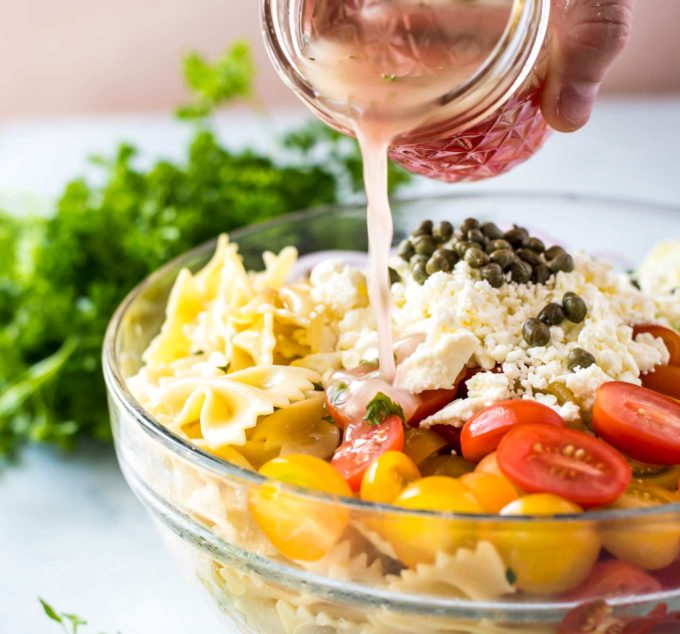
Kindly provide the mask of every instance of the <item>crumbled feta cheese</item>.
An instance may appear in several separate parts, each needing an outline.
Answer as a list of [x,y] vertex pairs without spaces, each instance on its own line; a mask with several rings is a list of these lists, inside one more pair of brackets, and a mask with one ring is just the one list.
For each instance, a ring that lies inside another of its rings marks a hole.
[[320,304],[339,317],[349,310],[367,305],[368,299],[365,276],[358,270],[347,265],[340,259],[329,259],[317,265],[310,274],[311,290],[311,297],[314,302]]
[[479,341],[472,333],[466,330],[462,330],[455,333],[447,333],[435,334],[429,337],[417,347],[415,351],[398,366],[395,384],[398,388],[414,393],[419,393],[426,390],[451,388],[462,370],[479,347]]
[[426,428],[438,424],[450,425],[454,427],[462,427],[468,419],[488,405],[483,398],[472,398],[458,399],[449,404],[439,411],[420,422],[420,426]]

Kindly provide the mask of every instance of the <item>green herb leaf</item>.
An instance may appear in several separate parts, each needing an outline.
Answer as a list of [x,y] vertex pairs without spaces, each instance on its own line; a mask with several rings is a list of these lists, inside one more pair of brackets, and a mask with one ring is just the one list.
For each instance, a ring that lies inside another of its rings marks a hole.
[[388,416],[395,415],[399,416],[402,422],[406,422],[402,407],[393,401],[386,395],[379,391],[374,398],[368,403],[365,420],[374,425],[380,425]]
[[58,623],[62,624],[62,619],[60,615],[56,612],[54,608],[43,599],[39,597],[39,600],[46,615],[52,620]]
[[190,103],[177,109],[177,116],[183,119],[199,119],[207,117],[217,108],[227,102],[237,98],[246,98],[251,96],[253,79],[255,70],[249,44],[245,41],[238,41],[212,64],[203,57],[194,51],[184,58],[184,78],[192,93],[192,99]]
[[517,576],[515,571],[511,568],[507,568],[506,571],[506,578],[508,582],[510,585],[514,585],[517,581]]

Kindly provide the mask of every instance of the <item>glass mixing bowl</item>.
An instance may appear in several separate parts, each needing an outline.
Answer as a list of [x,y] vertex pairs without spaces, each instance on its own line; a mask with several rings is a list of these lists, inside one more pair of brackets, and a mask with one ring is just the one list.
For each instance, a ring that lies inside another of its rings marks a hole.
[[[202,451],[170,432],[145,412],[126,387],[126,379],[140,369],[142,352],[159,331],[169,290],[181,268],[200,269],[213,253],[214,243],[208,243],[176,259],[142,282],[125,300],[112,319],[105,342],[104,363],[117,455],[126,480],[225,616],[225,630],[264,633],[404,632],[454,634],[553,633],[578,602],[565,596],[547,594],[549,587],[536,587],[533,594],[507,591],[518,572],[507,563],[519,549],[526,560],[541,568],[591,566],[596,557],[607,558],[600,546],[603,541],[620,555],[647,569],[664,568],[653,591],[627,592],[608,600],[613,614],[646,614],[660,603],[680,609],[680,569],[675,567],[680,549],[680,504],[555,518],[465,516],[402,510],[268,482],[268,491],[280,495],[280,527],[294,526],[289,538],[308,545],[309,562],[284,558],[263,534],[249,511],[248,497],[263,492],[263,477]],[[680,210],[643,204],[566,195],[529,195],[520,193],[439,197],[401,202],[393,206],[397,241],[423,218],[458,220],[471,215],[505,224],[520,223],[549,239],[572,249],[582,248],[623,268],[634,267],[657,241],[680,236]],[[249,268],[260,268],[262,251],[295,245],[303,255],[325,250],[360,251],[366,248],[365,214],[362,206],[316,210],[290,215],[271,223],[250,227],[232,234]],[[407,560],[413,547],[430,554],[433,563],[407,570],[392,557],[394,548]]]

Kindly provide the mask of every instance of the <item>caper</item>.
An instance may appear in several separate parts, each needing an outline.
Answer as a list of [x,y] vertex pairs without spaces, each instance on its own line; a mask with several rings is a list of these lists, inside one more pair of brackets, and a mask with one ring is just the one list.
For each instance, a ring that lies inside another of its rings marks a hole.
[[553,246],[545,251],[545,257],[547,261],[549,261],[562,254],[567,253],[562,247],[558,246]]
[[433,222],[430,220],[424,220],[412,231],[411,236],[415,238],[416,237],[426,235],[431,235],[433,230]]
[[428,260],[428,256],[415,254],[417,255],[412,256],[410,260],[409,261],[411,268],[415,267],[417,265],[422,263],[424,265],[426,264]]
[[596,359],[592,354],[585,350],[577,347],[570,351],[567,358],[567,366],[570,371],[573,372],[578,368],[587,368],[596,363]]
[[441,242],[445,242],[449,240],[452,236],[454,231],[453,226],[450,222],[446,221],[442,221],[432,229],[432,236],[436,241]]
[[551,394],[556,397],[559,404],[563,405],[567,402],[574,402],[575,397],[572,391],[563,384],[554,382],[547,385],[546,392],[549,394]]
[[415,281],[422,285],[427,279],[428,275],[426,269],[426,264],[422,262],[419,262],[412,267],[412,274]]
[[461,225],[461,230],[466,233],[473,229],[479,229],[479,221],[474,218],[470,217],[465,219]]
[[428,256],[432,255],[436,249],[436,244],[433,238],[430,236],[423,235],[414,240],[414,246],[416,254]]
[[534,251],[525,248],[521,248],[516,250],[515,254],[524,261],[528,263],[533,266],[537,266],[542,263],[541,260],[540,255]]
[[415,250],[410,240],[406,239],[399,243],[397,250],[397,254],[405,261],[409,261],[411,257],[415,254]]
[[540,264],[532,268],[533,270],[532,281],[537,284],[545,284],[549,280],[552,275],[552,271],[545,264]]
[[463,241],[459,241],[454,244],[452,248],[459,257],[463,258],[467,250],[474,247],[480,246],[473,243]]
[[574,262],[572,256],[566,253],[558,254],[554,259],[550,260],[548,265],[551,270],[556,273],[561,271],[566,272],[572,272],[574,269]]
[[527,230],[521,227],[515,226],[510,230],[505,232],[504,237],[512,246],[516,248],[520,247],[523,243],[529,236]]
[[514,262],[510,266],[510,270],[513,282],[520,284],[526,284],[531,280],[533,271],[531,265],[519,259],[515,258]]
[[473,247],[466,250],[464,258],[468,265],[474,268],[480,268],[484,266],[489,263],[489,256],[483,251],[477,247]]
[[513,250],[508,248],[509,249],[501,249],[494,251],[490,254],[490,260],[500,266],[504,270],[508,269],[516,259]]
[[539,238],[533,237],[529,237],[525,239],[522,245],[525,249],[528,249],[537,253],[541,253],[545,251],[545,246],[543,242]]
[[480,227],[480,229],[485,236],[491,240],[503,239],[504,232],[494,223],[492,222],[484,222]]
[[482,279],[487,281],[493,288],[500,288],[505,283],[504,275],[501,267],[495,263],[491,263],[481,268],[480,272]]
[[549,327],[538,319],[530,318],[525,321],[522,330],[523,337],[530,347],[537,347],[546,346],[550,341],[551,336]]
[[401,282],[401,277],[398,272],[394,269],[390,267],[388,269],[389,277],[391,286],[392,285],[396,283]]
[[488,239],[484,235],[479,229],[473,229],[467,232],[467,237],[468,241],[477,243],[478,244],[484,246],[488,243]]
[[494,239],[489,242],[487,246],[487,252],[490,253],[494,251],[501,250],[512,250],[512,245],[507,241],[503,239]]
[[583,299],[573,292],[566,292],[563,298],[562,305],[567,318],[574,323],[580,323],[585,319],[587,312],[587,307]]
[[426,267],[426,272],[431,275],[437,272],[450,272],[453,267],[450,261],[441,249],[436,251],[428,261]]
[[561,324],[565,320],[566,316],[564,311],[561,305],[554,302],[551,302],[544,307],[538,314],[538,319],[549,326],[556,326]]
[[456,253],[452,250],[445,247],[439,249],[434,253],[439,253],[449,261],[451,268],[452,268],[457,264],[460,259]]

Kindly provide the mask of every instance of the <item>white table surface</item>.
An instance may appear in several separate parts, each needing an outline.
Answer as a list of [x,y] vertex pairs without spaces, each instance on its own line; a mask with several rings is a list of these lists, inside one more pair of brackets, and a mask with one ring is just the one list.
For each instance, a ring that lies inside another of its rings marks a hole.
[[[147,516],[125,485],[111,451],[99,448],[68,456],[42,448],[26,451],[20,464],[0,472],[0,634],[39,634],[59,631],[42,614],[36,597],[40,594],[62,610],[80,613],[93,623],[91,631],[130,634],[225,634],[232,631],[217,619],[199,593],[178,574],[171,558],[159,541]],[[590,125],[577,135],[555,135],[538,157],[495,181],[458,189],[558,190],[636,198],[680,206],[680,182],[678,152],[680,145],[680,100],[601,102]],[[148,155],[178,157],[187,140],[188,130],[162,117],[131,117],[19,122],[0,125],[0,200],[26,203],[24,192],[52,196],[71,177],[82,172],[86,155],[109,152],[124,138],[143,148]],[[241,114],[222,118],[219,130],[233,144],[249,141],[267,144],[266,126],[254,118]],[[440,190],[440,184],[417,183],[415,190]],[[291,120],[288,114],[278,122]]]

